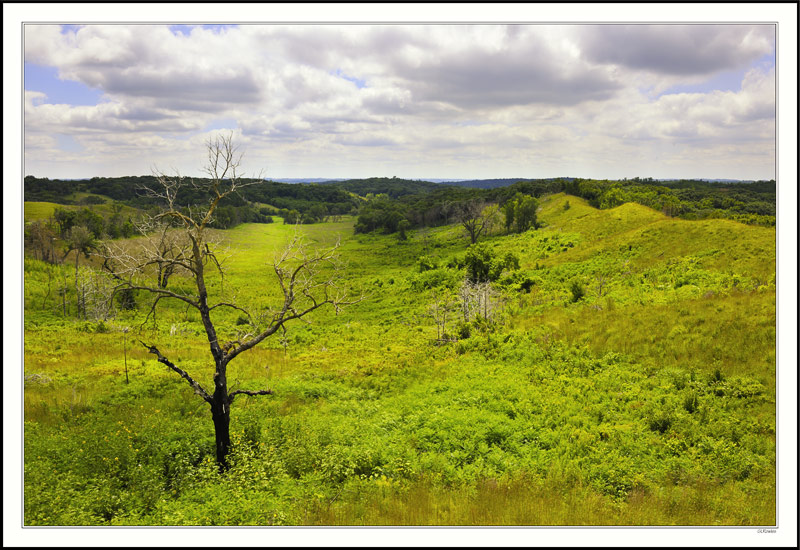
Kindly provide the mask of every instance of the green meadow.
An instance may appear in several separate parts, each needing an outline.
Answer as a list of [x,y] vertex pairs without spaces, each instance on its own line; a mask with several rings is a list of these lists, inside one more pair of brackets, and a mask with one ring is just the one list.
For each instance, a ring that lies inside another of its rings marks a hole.
[[[106,320],[80,318],[76,311],[74,251],[58,265],[24,259],[24,525],[655,525],[762,526],[776,523],[776,229],[723,219],[683,220],[632,202],[600,211],[578,197],[557,193],[540,200],[540,228],[509,236],[498,230],[479,241],[497,257],[515,254],[520,264],[503,272],[494,285],[502,305],[492,323],[461,323],[454,313],[441,342],[430,308],[439,297],[455,296],[465,276],[464,260],[469,244],[459,224],[409,231],[407,241],[393,234],[354,234],[355,218],[307,225],[247,224],[216,232],[225,249],[225,278],[208,275],[211,293],[255,307],[281,302],[271,260],[297,230],[320,247],[340,239],[346,286],[366,299],[337,313],[322,308],[232,361],[227,375],[232,388],[273,390],[274,395],[238,397],[231,409],[231,468],[220,474],[214,460],[214,431],[208,407],[179,376],[159,363],[140,342],[151,343],[203,384],[209,384],[215,369],[197,312],[164,299],[155,316],[148,316],[150,297],[137,293],[135,310],[119,310]],[[231,339],[247,325],[238,309],[214,310],[220,336]],[[56,204],[25,202],[26,221],[51,216]],[[81,257],[80,270],[98,269],[96,259]],[[170,284],[189,284],[176,275]]]

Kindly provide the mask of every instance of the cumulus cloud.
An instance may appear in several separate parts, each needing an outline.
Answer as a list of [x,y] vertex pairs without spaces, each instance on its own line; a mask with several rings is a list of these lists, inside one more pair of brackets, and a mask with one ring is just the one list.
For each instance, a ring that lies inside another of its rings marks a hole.
[[417,99],[449,103],[462,108],[486,108],[533,104],[572,105],[585,101],[607,99],[621,86],[606,69],[591,66],[559,50],[558,45],[550,42],[534,28],[523,31],[505,32],[496,37],[488,36],[486,42],[471,34],[486,34],[485,30],[479,28],[453,44],[443,41],[440,48],[414,58],[397,63],[397,73]]
[[774,135],[775,111],[774,70],[763,72],[754,70],[747,73],[740,92],[716,91],[708,93],[684,93],[664,95],[653,101],[641,96],[637,99],[633,97],[628,100],[625,118],[621,120],[607,115],[598,115],[597,122],[609,134],[631,139],[653,139],[667,142],[707,140],[716,143],[768,140]]
[[177,113],[156,109],[145,108],[119,103],[102,103],[95,106],[79,106],[43,104],[36,104],[37,97],[30,103],[26,103],[25,113],[27,129],[34,131],[42,131],[58,133],[107,132],[119,131],[124,132],[183,132],[202,129],[203,125],[194,118],[181,116]]
[[[218,120],[229,120],[254,160],[292,173],[277,174],[289,177],[313,173],[334,176],[380,175],[380,168],[409,166],[415,177],[460,177],[576,174],[570,169],[625,164],[612,157],[647,158],[658,148],[658,158],[679,164],[679,159],[661,152],[692,141],[714,152],[744,140],[763,153],[765,167],[774,148],[774,71],[764,68],[747,71],[740,90],[649,96],[641,90],[663,89],[676,82],[698,82],[724,70],[743,70],[774,49],[774,27],[766,25],[473,25],[245,25],[214,30],[198,27],[175,29],[158,25],[89,25],[65,32],[57,25],[25,25],[25,61],[57,69],[59,78],[76,81],[103,92],[100,104],[76,106],[52,104],[41,90],[25,90],[26,159],[34,166],[60,151],[53,134],[72,135],[80,142],[84,161],[73,169],[107,173],[116,150],[133,164],[135,155],[169,164],[169,156],[186,170],[195,170],[189,153],[201,154],[203,139]],[[557,173],[538,173],[545,166]]]
[[236,104],[255,104],[260,98],[261,87],[251,63],[246,62],[247,56],[238,55],[238,41],[209,31],[193,30],[190,36],[172,33],[166,26],[134,25],[88,25],[74,32],[60,33],[54,25],[26,27],[26,61],[57,67],[61,78],[82,82],[90,87],[100,89],[112,97],[145,99],[170,103],[172,108],[184,110],[219,111]]
[[609,63],[644,71],[674,75],[706,75],[721,71],[741,68],[762,56],[772,52],[775,38],[773,25],[602,25],[581,27],[577,35],[582,54],[589,61],[600,63]]

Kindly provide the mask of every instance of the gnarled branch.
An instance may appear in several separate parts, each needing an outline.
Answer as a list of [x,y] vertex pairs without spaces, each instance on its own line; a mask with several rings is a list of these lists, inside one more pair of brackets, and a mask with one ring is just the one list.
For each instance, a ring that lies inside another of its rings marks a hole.
[[[300,319],[327,304],[331,304],[337,313],[341,307],[357,303],[365,299],[364,294],[351,300],[348,296],[346,290],[336,286],[338,276],[343,267],[337,260],[336,252],[340,245],[338,241],[329,249],[310,251],[299,235],[295,235],[288,245],[275,259],[273,267],[284,296],[283,303],[279,311],[274,314],[270,323],[267,327],[239,345],[225,352],[225,361],[229,362],[241,353],[252,348],[279,330],[285,329],[284,324],[291,320]],[[322,276],[321,271],[327,264],[332,270],[331,276]]]
[[165,365],[185,379],[193,388],[196,394],[200,395],[203,399],[209,403],[212,403],[212,398],[205,389],[188,374],[166,358],[161,353],[156,347],[146,344],[140,340],[138,341],[151,353],[157,356],[157,360],[161,363]]
[[253,396],[264,395],[272,395],[274,392],[268,389],[262,390],[240,390],[242,389],[231,392],[228,396],[229,403],[232,403],[235,396],[240,394],[245,395]]

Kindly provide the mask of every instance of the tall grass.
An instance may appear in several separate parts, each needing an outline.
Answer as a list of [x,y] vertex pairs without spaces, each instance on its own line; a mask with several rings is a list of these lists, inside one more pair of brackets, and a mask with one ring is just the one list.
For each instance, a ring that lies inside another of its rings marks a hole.
[[419,481],[410,486],[397,489],[359,485],[343,490],[334,501],[315,501],[303,514],[302,525],[401,526],[705,526],[730,525],[772,525],[775,521],[775,494],[769,490],[754,496],[750,487],[730,484],[722,487],[703,484],[696,486],[665,487],[656,494],[637,490],[624,502],[615,502],[586,487],[572,486],[561,489],[543,481],[532,482],[523,478],[503,481],[483,480],[468,488],[432,488],[429,482]]

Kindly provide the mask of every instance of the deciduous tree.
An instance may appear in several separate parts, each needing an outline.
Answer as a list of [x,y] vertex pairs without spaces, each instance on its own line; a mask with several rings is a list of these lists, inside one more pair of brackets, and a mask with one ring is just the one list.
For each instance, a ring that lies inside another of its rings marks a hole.
[[49,263],[56,263],[56,257],[54,245],[56,238],[56,234],[53,230],[50,224],[40,220],[36,220],[28,225],[25,229],[24,240],[24,244],[25,250],[29,252],[36,258]]
[[476,244],[480,236],[489,233],[496,221],[498,216],[499,210],[496,205],[488,205],[485,201],[478,199],[474,199],[453,204],[453,208],[457,219],[464,228],[471,241],[471,244]]
[[516,193],[514,197],[510,199],[504,204],[502,208],[505,215],[505,226],[507,231],[521,233],[538,226],[537,219],[538,201],[534,197],[520,193]]

